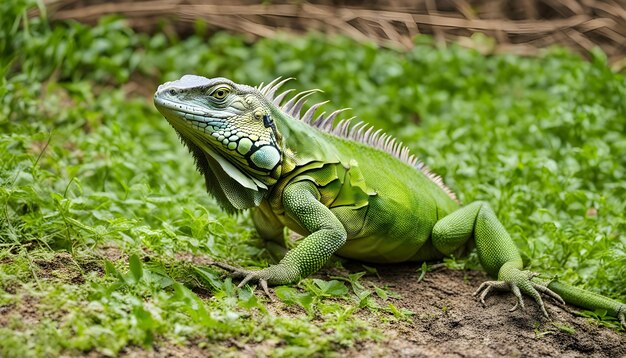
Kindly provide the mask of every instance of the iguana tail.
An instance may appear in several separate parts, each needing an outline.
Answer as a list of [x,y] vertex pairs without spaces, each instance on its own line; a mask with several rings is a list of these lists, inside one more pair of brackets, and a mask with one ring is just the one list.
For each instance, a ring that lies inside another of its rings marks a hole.
[[562,297],[564,301],[573,305],[590,310],[598,310],[596,309],[606,310],[608,315],[618,318],[623,328],[626,329],[626,321],[625,317],[626,313],[626,305],[620,302],[604,296],[576,287],[564,283],[557,280],[553,280],[546,286],[550,289]]

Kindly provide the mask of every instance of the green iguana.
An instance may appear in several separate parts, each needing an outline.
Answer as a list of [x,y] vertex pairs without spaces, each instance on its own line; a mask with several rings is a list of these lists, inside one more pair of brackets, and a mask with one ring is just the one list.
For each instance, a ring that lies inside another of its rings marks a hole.
[[618,319],[626,329],[626,305],[609,298],[553,280],[545,284],[532,281],[537,274],[523,269],[521,256],[512,239],[486,202],[475,202],[461,207],[453,193],[400,143],[390,136],[361,122],[352,125],[349,119],[332,124],[340,111],[314,116],[324,102],[313,105],[306,113],[300,114],[307,98],[318,90],[299,92],[289,100],[285,99],[292,90],[276,93],[287,80],[277,79],[268,84],[255,87],[235,83],[225,78],[206,78],[187,74],[180,79],[160,85],[154,97],[155,105],[175,129],[195,158],[198,169],[204,175],[207,188],[224,210],[231,213],[251,208],[254,225],[263,239],[284,245],[284,226],[306,237],[296,247],[288,251],[279,263],[260,270],[246,270],[223,264],[217,264],[243,279],[240,286],[250,281],[259,283],[267,293],[267,286],[295,282],[319,270],[332,255],[373,263],[391,263],[432,260],[465,253],[475,246],[482,267],[497,280],[483,283],[475,293],[482,303],[492,289],[510,290],[516,297],[515,309],[524,307],[522,293],[533,298],[548,318],[540,293],[590,310],[603,309]]

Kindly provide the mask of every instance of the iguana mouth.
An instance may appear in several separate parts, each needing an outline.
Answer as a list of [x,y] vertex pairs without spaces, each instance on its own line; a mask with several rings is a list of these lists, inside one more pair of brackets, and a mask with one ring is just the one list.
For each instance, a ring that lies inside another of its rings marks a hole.
[[161,91],[158,91],[154,97],[154,101],[158,110],[162,113],[164,112],[160,109],[165,109],[175,114],[191,121],[204,122],[209,123],[209,120],[221,120],[240,113],[229,113],[225,111],[213,111],[195,106],[191,106],[175,101],[163,96]]
[[161,91],[158,91],[154,97],[154,102],[157,106],[157,109],[164,108],[168,109],[172,111],[182,113],[196,115],[200,116],[204,116],[208,113],[199,109],[199,108],[174,101],[168,98],[164,98]]
[[[163,106],[164,111],[160,109],[159,110],[172,125],[176,125],[173,123],[181,120],[179,119],[184,119],[186,123],[209,134],[225,126],[225,122],[221,119],[200,114],[196,112],[189,112],[177,109],[172,106]],[[209,126],[214,127],[210,130],[206,131]],[[166,114],[165,111],[171,112],[171,114]]]

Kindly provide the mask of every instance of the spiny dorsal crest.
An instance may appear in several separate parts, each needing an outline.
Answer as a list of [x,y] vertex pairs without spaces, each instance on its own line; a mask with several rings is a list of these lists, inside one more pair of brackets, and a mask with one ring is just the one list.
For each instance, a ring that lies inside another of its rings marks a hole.
[[348,108],[338,109],[328,115],[324,112],[314,117],[316,110],[329,101],[322,102],[312,105],[304,114],[300,114],[309,96],[322,90],[316,89],[308,90],[297,93],[289,100],[284,103],[285,97],[296,90],[290,89],[277,94],[278,89],[292,78],[283,79],[279,77],[265,85],[261,83],[257,88],[265,97],[285,113],[296,119],[304,122],[325,132],[341,137],[360,142],[372,147],[380,149],[394,156],[404,162],[417,168],[442,189],[454,200],[458,202],[456,195],[444,184],[441,177],[431,172],[427,166],[411,153],[409,149],[390,135],[383,133],[382,129],[374,130],[374,127],[362,121],[352,124],[355,117],[341,120],[335,125],[334,121],[340,113],[348,110]]

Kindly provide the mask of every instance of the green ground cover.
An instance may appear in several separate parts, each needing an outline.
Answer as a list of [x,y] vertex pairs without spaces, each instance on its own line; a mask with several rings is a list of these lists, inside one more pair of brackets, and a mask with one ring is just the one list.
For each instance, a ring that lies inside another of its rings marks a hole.
[[36,356],[95,351],[112,356],[127,346],[150,347],[157,341],[173,345],[199,345],[227,353],[248,342],[271,342],[274,355],[326,353],[383,335],[367,322],[410,319],[410,314],[384,302],[393,292],[383,288],[371,290],[358,284],[359,272],[341,279],[308,279],[296,286],[277,288],[276,295],[295,308],[290,316],[274,314],[263,297],[249,288],[239,290],[212,268],[198,268],[197,263],[213,258],[248,267],[262,267],[270,261],[247,216],[228,217],[208,198],[190,157],[166,122],[154,108],[150,98],[157,84],[191,73],[209,77],[222,76],[253,85],[280,76],[298,78],[288,85],[297,89],[322,88],[317,100],[331,99],[328,108],[348,106],[356,116],[399,137],[455,190],[462,201],[488,200],[527,258],[531,268],[626,302],[626,78],[609,70],[603,54],[596,51],[591,61],[584,61],[564,50],[552,49],[536,59],[507,55],[484,56],[475,51],[455,46],[437,48],[428,37],[419,37],[413,50],[406,52],[357,43],[346,38],[317,35],[264,39],[251,44],[239,37],[220,33],[207,37],[200,23],[195,34],[181,40],[169,30],[150,35],[135,33],[119,19],[107,18],[94,27],[68,22],[49,24],[44,17],[28,19],[25,14],[31,3],[0,3],[0,317],[0,356]]

